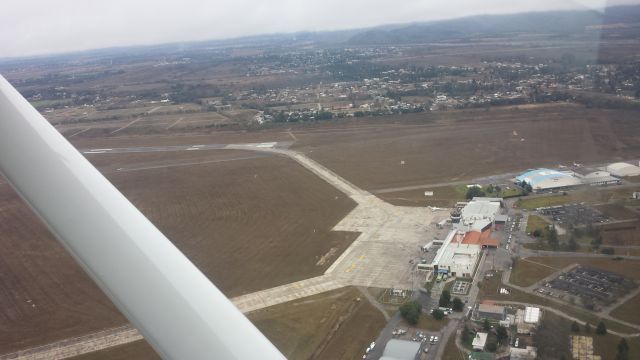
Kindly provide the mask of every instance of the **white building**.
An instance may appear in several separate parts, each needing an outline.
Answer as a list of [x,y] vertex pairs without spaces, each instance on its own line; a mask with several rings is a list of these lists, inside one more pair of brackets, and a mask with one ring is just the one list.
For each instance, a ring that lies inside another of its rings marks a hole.
[[414,360],[419,357],[420,346],[420,342],[410,341],[405,340],[391,339],[386,345],[380,360]]
[[533,360],[537,359],[537,347],[528,346],[524,349],[520,348],[510,347],[510,360]]
[[472,343],[472,347],[474,351],[483,351],[487,341],[488,333],[486,333],[478,332],[474,338]]
[[518,309],[516,313],[516,328],[518,334],[530,334],[535,331],[537,327],[540,320],[541,312],[540,308],[536,307],[531,307],[527,306],[524,310]]
[[452,223],[454,228],[461,231],[482,231],[492,226],[496,216],[499,214],[502,202],[502,198],[492,198],[476,197],[462,208],[457,216],[452,216]]
[[526,308],[525,306],[524,317],[524,322],[530,324],[538,324],[540,319],[540,308],[536,307],[531,307],[527,306]]
[[438,250],[433,260],[430,264],[419,264],[417,268],[425,270],[431,270],[437,273],[444,273],[451,276],[466,277],[472,277],[477,264],[480,258],[481,250],[481,246],[477,244],[463,244],[464,233],[452,229],[449,233]]
[[602,185],[619,184],[621,183],[620,179],[612,176],[610,172],[604,171],[596,171],[594,172],[588,173],[584,175],[576,174],[576,175],[584,184],[596,186],[597,185]]
[[576,177],[574,173],[569,171],[560,171],[542,168],[528,171],[515,178],[517,184],[523,182],[531,186],[534,191],[540,191],[554,189],[568,188],[582,185],[582,183],[578,177]]
[[607,166],[605,170],[615,176],[620,177],[632,176],[636,176],[640,175],[640,167],[631,164],[625,163],[619,162],[621,163],[614,163]]

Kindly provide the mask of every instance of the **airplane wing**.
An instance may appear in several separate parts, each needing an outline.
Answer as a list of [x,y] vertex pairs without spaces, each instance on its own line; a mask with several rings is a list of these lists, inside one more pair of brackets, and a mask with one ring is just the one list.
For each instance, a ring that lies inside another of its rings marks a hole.
[[0,76],[0,171],[69,252],[119,309],[139,330],[163,359],[188,360],[199,359],[285,359],[282,355],[218,289],[137,209],[13,88],[7,80]]

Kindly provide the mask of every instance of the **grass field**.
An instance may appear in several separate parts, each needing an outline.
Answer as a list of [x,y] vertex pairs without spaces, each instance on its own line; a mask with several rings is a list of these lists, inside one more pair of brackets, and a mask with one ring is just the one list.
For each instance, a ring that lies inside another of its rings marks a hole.
[[540,196],[521,199],[516,203],[517,207],[523,209],[530,210],[534,210],[541,207],[555,206],[573,202],[574,198],[570,196],[566,195],[553,195],[549,196]]
[[[424,189],[412,190],[408,190],[393,192],[377,194],[378,197],[394,205],[401,206],[425,206],[448,207],[452,207],[456,202],[465,200],[465,191],[461,191],[459,187],[455,186],[441,186],[439,187],[425,187]],[[424,191],[433,191],[434,196],[425,196]]]
[[557,271],[547,266],[540,265],[525,259],[519,259],[516,264],[511,273],[509,281],[516,285],[526,287],[532,285],[538,281],[552,274]]
[[464,360],[468,359],[464,356],[464,353],[459,350],[456,345],[455,340],[456,336],[454,332],[450,337],[445,346],[444,352],[441,360]]
[[621,275],[636,280],[640,280],[640,261],[634,260],[614,260],[610,258],[599,258],[577,257],[530,257],[529,260],[556,268],[562,268],[575,263],[587,266],[595,267],[604,270],[620,274]]
[[407,328],[411,327],[423,330],[432,331],[439,331],[448,324],[449,320],[446,316],[443,320],[437,320],[433,318],[430,314],[426,314],[422,313],[419,319],[419,322],[415,325],[411,325],[407,323],[403,318],[400,323],[400,327]]
[[357,289],[349,287],[275,306],[252,313],[249,318],[283,353],[289,359],[308,359],[314,357],[320,359],[351,359],[360,358],[367,346],[376,338],[386,322],[382,314],[375,308],[361,295]]
[[[92,158],[100,167],[104,166],[106,176],[148,217],[229,297],[322,274],[331,263],[357,237],[356,233],[330,232],[331,228],[354,207],[353,201],[300,166],[286,158],[268,157],[231,161],[238,153],[221,152],[209,155],[208,160],[226,160],[207,164],[175,167],[175,162],[201,160],[203,155],[178,155],[174,153],[113,155],[110,159]],[[122,324],[125,320],[11,190],[5,183],[0,188],[0,245],[4,250],[0,255],[0,324],[0,352],[4,353]],[[154,168],[137,171],[114,171],[119,167],[150,165]],[[172,166],[159,168],[163,155]],[[319,263],[320,258],[327,253],[333,254],[327,261]]]
[[616,308],[609,314],[616,318],[629,322],[636,324],[640,324],[640,294],[638,294]]
[[547,229],[550,224],[543,218],[537,215],[529,215],[528,218],[527,222],[526,231],[528,233],[533,233],[535,230],[539,230],[543,233],[545,229]]
[[[249,318],[286,357],[290,360],[315,358],[322,359],[352,359],[359,358],[366,348],[376,337],[386,323],[381,313],[364,299],[357,289],[348,287],[263,309],[249,314]],[[127,359],[154,360],[159,358],[148,344],[142,340],[132,343],[72,358],[76,360],[123,360]]]

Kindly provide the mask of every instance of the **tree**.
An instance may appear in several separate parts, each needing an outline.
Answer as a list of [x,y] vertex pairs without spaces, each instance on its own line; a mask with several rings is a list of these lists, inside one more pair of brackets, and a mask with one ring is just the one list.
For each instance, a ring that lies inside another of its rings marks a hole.
[[495,352],[497,349],[497,343],[493,340],[491,340],[486,343],[485,347],[488,352]]
[[502,326],[498,326],[498,327],[496,330],[497,339],[498,343],[503,344],[508,340],[508,333],[506,327]]
[[605,247],[600,250],[602,254],[608,255],[612,255],[615,254],[615,249],[612,247]]
[[597,234],[591,242],[592,247],[595,249],[599,249],[599,248],[603,241],[602,236],[599,234]]
[[557,250],[559,244],[557,231],[554,226],[552,228],[548,230],[547,241],[549,245],[552,249]]
[[482,197],[486,195],[484,191],[479,187],[475,186],[471,186],[473,187],[468,188],[465,198],[469,200],[474,198],[475,197]]
[[576,251],[579,249],[579,245],[576,241],[574,236],[571,236],[568,242],[568,249],[571,251]]
[[502,189],[501,188],[499,185],[496,185],[494,188],[495,192],[498,194],[500,194]]
[[605,326],[604,322],[600,321],[598,325],[597,326],[595,333],[599,335],[606,335],[607,333],[606,324]]
[[532,233],[533,236],[537,238],[539,238],[542,234],[543,233],[539,230],[541,229],[535,229]]
[[468,324],[465,324],[463,330],[462,329],[461,339],[463,343],[465,343],[469,341],[470,331],[467,325]]
[[483,328],[485,331],[489,331],[491,329],[491,325],[488,319],[484,319],[483,324]]
[[420,315],[422,310],[422,306],[419,302],[415,301],[411,301],[404,304],[400,307],[400,311],[401,315],[409,324],[414,325],[418,323]]
[[494,184],[490,184],[486,187],[488,188],[486,189],[488,193],[493,193],[495,190],[494,186],[492,185]]
[[618,360],[628,360],[629,358],[629,347],[627,342],[626,339],[622,338],[617,347],[618,352],[615,359]]
[[444,290],[441,295],[439,301],[439,306],[444,307],[448,307],[450,304],[451,300],[451,296],[449,292],[450,291]]
[[591,325],[588,323],[586,323],[585,326],[585,332],[588,334],[590,334],[592,330]]
[[573,321],[571,325],[571,331],[575,333],[576,333],[580,332],[580,328],[577,322],[575,321]]
[[432,312],[432,315],[434,319],[438,320],[442,320],[445,316],[444,312],[443,311],[438,309],[434,309]]
[[453,310],[457,312],[461,312],[464,308],[464,304],[460,298],[456,297],[454,299],[453,297],[452,306]]

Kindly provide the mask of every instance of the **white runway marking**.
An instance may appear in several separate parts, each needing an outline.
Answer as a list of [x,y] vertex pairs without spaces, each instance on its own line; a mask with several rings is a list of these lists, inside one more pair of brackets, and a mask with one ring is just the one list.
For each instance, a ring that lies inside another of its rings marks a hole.
[[168,130],[175,126],[176,125],[184,119],[184,117],[182,117],[180,118],[176,121],[166,128],[166,130]]
[[86,128],[75,133],[69,136],[68,138],[71,138],[75,136],[85,132],[93,128],[91,127],[87,127],[89,128]]
[[109,134],[114,134],[123,130],[129,127],[140,120],[142,119],[140,118],[138,118],[120,128],[115,130]]

